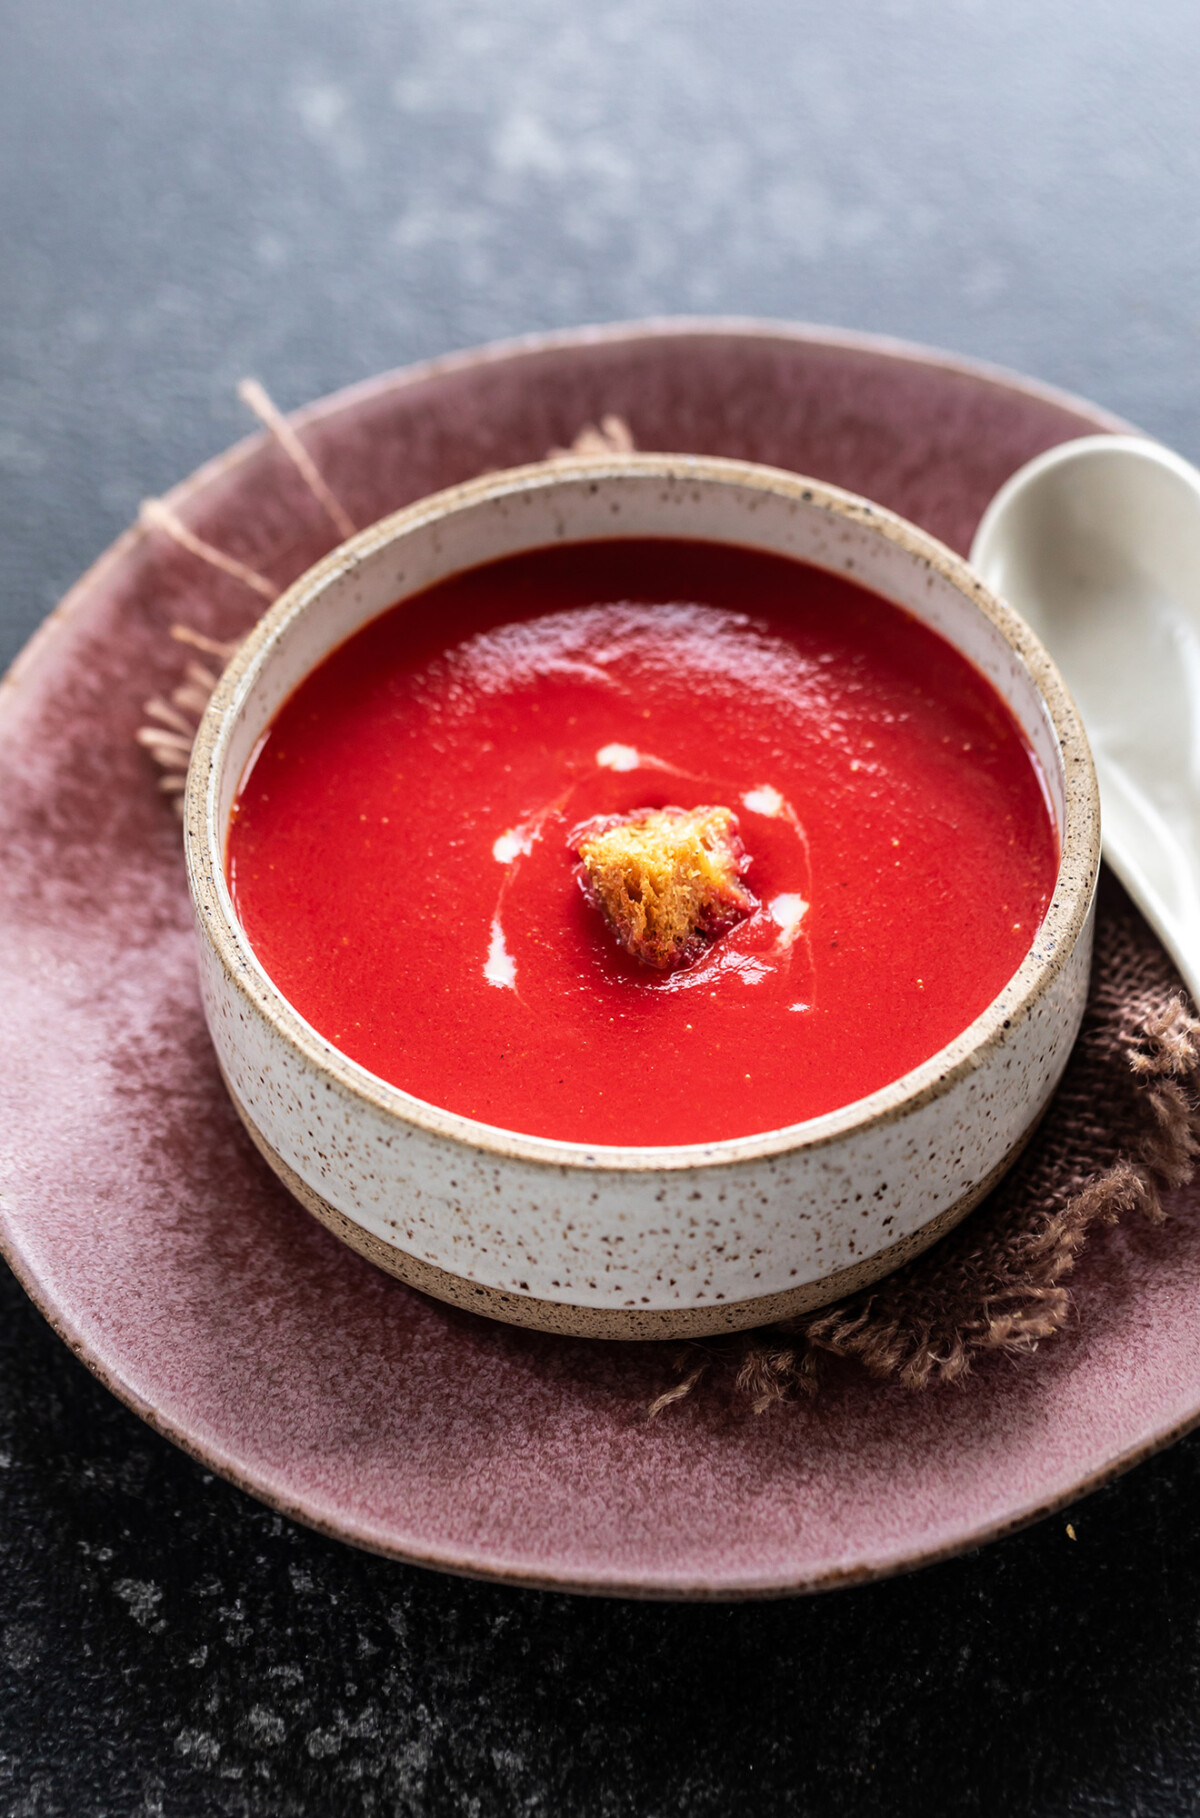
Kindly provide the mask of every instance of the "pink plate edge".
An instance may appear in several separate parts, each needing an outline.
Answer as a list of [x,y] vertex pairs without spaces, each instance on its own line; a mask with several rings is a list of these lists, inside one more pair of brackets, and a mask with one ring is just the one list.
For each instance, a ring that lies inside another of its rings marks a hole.
[[[192,1433],[166,1417],[133,1386],[105,1345],[84,1337],[46,1291],[0,1206],[0,1253],[51,1328],[102,1384],[152,1428],[202,1465],[286,1517],[327,1536],[384,1557],[461,1577],[534,1589],[652,1601],[742,1601],[811,1593],[879,1580],[952,1558],[1024,1528],[1085,1496],[1179,1439],[1200,1424],[1200,1398],[1186,1415],[1164,1423],[1087,1475],[990,1522],[913,1552],[900,1552],[805,1576],[708,1582],[684,1577],[628,1581],[594,1572],[584,1580],[486,1559],[467,1559],[403,1543],[309,1501],[292,1498],[274,1473],[249,1471],[211,1435]],[[1084,398],[996,365],[885,336],[793,322],[737,317],[655,317],[524,335],[402,366],[338,390],[290,414],[298,429],[326,420],[375,398],[437,378],[548,351],[648,340],[725,335],[845,349],[920,367],[961,374],[983,384],[1064,408],[1086,418],[1096,431],[1139,434],[1135,426]],[[53,656],[58,634],[84,606],[97,582],[126,558],[146,534],[136,523],[127,528],[77,580],[17,654],[0,683],[0,714],[4,713],[26,675]],[[250,434],[198,467],[163,498],[179,510],[248,459],[268,438],[264,431]]]

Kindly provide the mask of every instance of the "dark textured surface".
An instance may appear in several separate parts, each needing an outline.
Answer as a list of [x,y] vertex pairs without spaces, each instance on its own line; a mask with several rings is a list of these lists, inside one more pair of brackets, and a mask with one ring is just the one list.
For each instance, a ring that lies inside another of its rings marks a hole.
[[0,1810],[17,1814],[438,1813],[654,1814],[897,1813],[1182,1813],[1196,1809],[1200,1578],[1195,1539],[1200,1447],[1188,1442],[1076,1510],[1073,1542],[1060,1518],[970,1558],[875,1587],[792,1603],[720,1607],[599,1603],[446,1580],[375,1560],[293,1527],[204,1472],[152,1435],[94,1384],[10,1288],[3,1355],[3,1638],[0,1647]]
[[[830,10],[769,0],[732,7],[659,0],[585,7],[547,0],[300,3],[4,0],[0,10],[0,643],[5,657],[136,507],[241,431],[232,382],[256,369],[285,405],[405,359],[527,328],[662,310],[740,311],[833,321],[944,343],[1070,385],[1200,455],[1197,39],[1190,0],[1164,0],[1139,14],[1106,1],[858,1]],[[362,1557],[289,1526],[182,1459],[98,1388],[6,1281],[0,1386],[0,1809],[6,1814],[442,1813],[1185,1813],[1200,1804],[1200,1565],[1195,1547],[1200,1441],[1189,1441],[1077,1510],[996,1548],[914,1578],[806,1603],[727,1609],[610,1606],[452,1583]]]

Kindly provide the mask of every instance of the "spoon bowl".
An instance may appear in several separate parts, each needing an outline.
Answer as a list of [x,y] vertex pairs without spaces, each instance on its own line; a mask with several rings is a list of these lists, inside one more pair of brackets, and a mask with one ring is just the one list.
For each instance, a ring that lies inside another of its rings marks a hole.
[[1100,435],[1064,443],[1020,468],[995,496],[979,525],[969,559],[986,582],[1022,615],[1050,650],[1075,698],[1092,745],[1101,791],[1104,854],[1175,960],[1194,999],[1200,999],[1200,471],[1167,449],[1140,437]]

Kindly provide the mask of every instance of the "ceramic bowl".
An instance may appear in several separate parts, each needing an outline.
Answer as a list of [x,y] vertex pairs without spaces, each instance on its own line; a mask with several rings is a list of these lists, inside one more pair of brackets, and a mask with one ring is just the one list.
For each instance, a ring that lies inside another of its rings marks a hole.
[[[834,1299],[898,1266],[964,1217],[1009,1166],[1037,1123],[1064,1069],[1085,1005],[1100,832],[1096,780],[1083,727],[1052,663],[1030,631],[948,548],[885,509],[820,482],[739,461],[653,454],[548,462],[486,477],[436,495],[372,526],[309,571],[266,614],[224,673],[199,731],[187,787],[185,837],[206,1015],[228,1089],[255,1143],[298,1200],[355,1249],[415,1287],[494,1318],[555,1331],[623,1339],[691,1337],[773,1321]],[[230,808],[246,763],[279,705],[331,649],[389,606],[464,568],[555,541],[659,535],[751,546],[848,574],[933,627],[987,675],[1014,713],[1045,772],[1062,851],[1054,898],[1029,954],[999,997],[951,1045],[871,1097],[789,1128],[705,1145],[623,1148],[553,1141],[497,1129],[418,1100],[352,1062],[304,1021],[265,975],[238,923],[224,879],[223,853]]]

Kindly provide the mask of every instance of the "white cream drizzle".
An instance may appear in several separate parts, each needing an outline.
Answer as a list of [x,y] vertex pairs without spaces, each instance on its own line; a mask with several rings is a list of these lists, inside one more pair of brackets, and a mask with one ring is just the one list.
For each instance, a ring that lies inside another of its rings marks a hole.
[[516,971],[515,964],[506,947],[503,930],[497,917],[491,924],[491,936],[487,958],[483,968],[484,977],[488,983],[499,988],[516,989]]
[[788,806],[779,791],[769,784],[764,784],[744,793],[742,797],[743,805],[751,811],[769,818],[778,818]]
[[599,767],[610,769],[617,772],[626,772],[644,767],[644,760],[638,750],[634,747],[618,743],[609,743],[596,752],[596,762]]
[[781,931],[780,947],[786,948],[791,946],[799,935],[803,918],[810,905],[797,893],[784,893],[772,899],[767,906],[769,914]]
[[534,834],[524,826],[513,829],[508,829],[495,840],[492,849],[493,856],[501,865],[507,865],[520,856],[531,853]]

